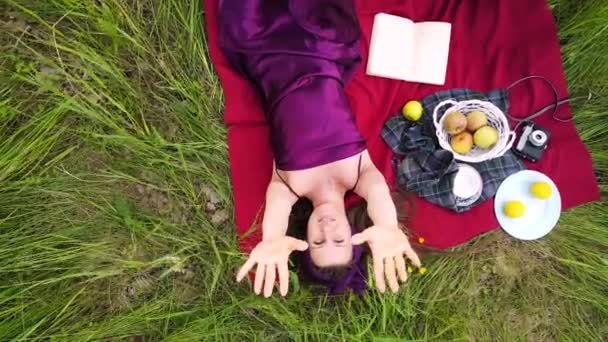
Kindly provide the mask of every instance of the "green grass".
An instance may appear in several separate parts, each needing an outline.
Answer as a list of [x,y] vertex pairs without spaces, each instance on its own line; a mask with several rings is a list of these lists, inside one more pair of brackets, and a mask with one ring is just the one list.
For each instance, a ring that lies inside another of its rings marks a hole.
[[[17,340],[74,341],[88,340],[173,341],[214,340],[396,340],[551,340],[596,341],[608,339],[608,207],[606,203],[608,176],[608,3],[602,0],[554,0],[550,2],[558,22],[565,69],[572,97],[593,93],[591,102],[574,104],[576,125],[591,151],[604,196],[603,201],[565,212],[558,229],[542,242],[523,243],[510,240],[498,231],[481,238],[451,255],[426,257],[430,273],[413,281],[398,295],[379,295],[373,291],[364,297],[346,296],[330,299],[294,281],[289,298],[264,299],[253,296],[247,284],[236,285],[233,276],[242,259],[238,252],[231,215],[231,196],[221,90],[206,49],[200,0],[113,0],[101,1],[53,0],[0,0],[0,318],[0,341]],[[227,222],[208,214],[209,202],[228,213]]]

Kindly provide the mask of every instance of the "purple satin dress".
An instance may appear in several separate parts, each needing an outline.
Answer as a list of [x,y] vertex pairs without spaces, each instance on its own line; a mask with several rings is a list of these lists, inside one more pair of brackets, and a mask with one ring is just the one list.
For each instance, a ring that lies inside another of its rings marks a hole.
[[258,87],[264,102],[267,119],[271,128],[271,138],[277,169],[288,171],[312,168],[356,155],[365,149],[365,143],[356,126],[355,120],[344,90],[345,85],[352,77],[360,62],[360,32],[352,0],[219,0],[220,45],[234,67],[244,74]]

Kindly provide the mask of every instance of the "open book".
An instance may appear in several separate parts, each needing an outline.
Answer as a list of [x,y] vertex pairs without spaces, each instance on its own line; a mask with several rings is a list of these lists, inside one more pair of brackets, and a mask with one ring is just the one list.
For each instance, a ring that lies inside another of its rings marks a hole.
[[383,13],[379,13],[375,16],[374,20],[366,73],[369,75],[414,82],[438,85],[443,85],[445,81],[449,50],[451,30],[451,24],[443,22],[423,22],[415,23],[409,19]]

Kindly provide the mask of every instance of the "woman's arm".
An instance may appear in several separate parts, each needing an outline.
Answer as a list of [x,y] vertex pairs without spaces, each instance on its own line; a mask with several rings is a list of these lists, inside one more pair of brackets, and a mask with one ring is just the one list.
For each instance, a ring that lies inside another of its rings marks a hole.
[[415,265],[420,266],[420,261],[404,233],[399,227],[395,205],[384,177],[369,159],[361,171],[360,179],[355,192],[367,201],[368,213],[375,225],[352,237],[353,244],[358,245],[367,242],[372,252],[374,275],[378,289],[383,293],[386,288],[385,278],[392,292],[397,292],[399,288],[398,279],[405,283],[407,276],[405,254]]
[[370,160],[362,167],[359,182],[354,192],[366,200],[368,207],[368,214],[375,225],[397,227],[398,223],[396,208],[391,195],[390,190],[383,175],[373,164]]
[[291,208],[298,198],[284,185],[274,171],[273,176],[266,192],[266,203],[262,227],[263,239],[252,251],[247,261],[240,269],[237,275],[237,281],[241,281],[252,268],[257,264],[254,286],[254,292],[259,295],[263,289],[265,297],[269,297],[272,293],[277,273],[279,280],[279,290],[282,296],[287,294],[289,281],[288,268],[288,257],[294,250],[305,251],[309,245],[304,241],[299,240],[286,236]]
[[273,176],[268,186],[266,193],[266,201],[264,215],[262,223],[262,240],[268,240],[280,237],[285,236],[287,231],[290,212],[297,199],[282,182],[275,172],[273,172]]

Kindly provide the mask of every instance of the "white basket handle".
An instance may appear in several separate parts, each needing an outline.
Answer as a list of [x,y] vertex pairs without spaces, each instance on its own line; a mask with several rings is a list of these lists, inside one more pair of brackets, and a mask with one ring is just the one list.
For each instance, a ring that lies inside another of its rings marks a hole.
[[440,103],[434,108],[433,115],[433,121],[435,125],[436,128],[439,129],[439,119],[437,116],[437,114],[440,108],[446,105],[451,105],[453,106],[459,103],[455,101],[450,99],[451,100],[446,100]]
[[497,152],[493,154],[492,159],[495,158],[502,157],[505,153],[511,149],[516,137],[516,133],[514,132],[510,132],[509,135],[509,139],[507,143],[503,149],[498,151]]

